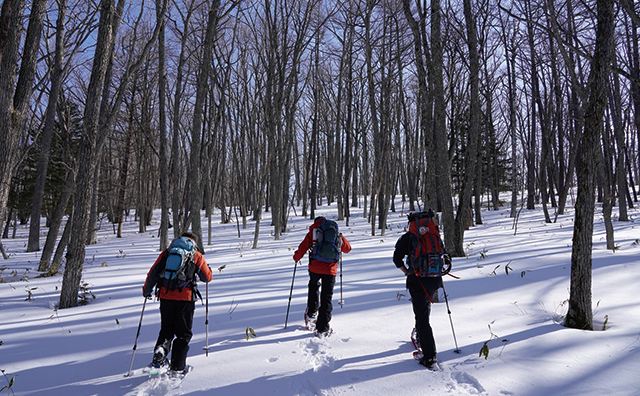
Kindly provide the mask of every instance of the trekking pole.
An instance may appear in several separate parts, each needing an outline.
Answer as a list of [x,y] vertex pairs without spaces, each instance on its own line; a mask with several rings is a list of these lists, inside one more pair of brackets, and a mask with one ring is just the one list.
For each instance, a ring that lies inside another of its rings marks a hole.
[[145,297],[140,317],[139,325],[138,326],[134,344],[133,349],[132,356],[128,373],[124,376],[127,377],[131,376],[131,371],[137,346],[138,339],[140,334],[141,327],[144,311],[146,306],[147,298]]
[[344,305],[343,293],[342,280],[342,253],[341,251],[339,256],[340,260],[340,298],[339,303],[341,307],[342,309]]
[[287,310],[285,322],[284,327],[286,330],[287,326],[289,313],[292,296],[292,294],[294,283],[297,265],[298,265],[298,261],[294,263],[294,268],[292,281],[290,293]]
[[453,323],[448,301],[447,294],[446,290],[444,286],[444,282],[442,282],[443,294],[444,294],[447,310],[449,317],[453,335],[455,345],[456,349],[453,351],[456,353],[461,353],[461,350],[459,349],[456,337]]
[[208,357],[208,353],[210,348],[209,345],[209,330],[208,303],[208,286],[209,282],[207,282],[205,288],[206,286],[205,309],[205,326],[206,330],[205,341],[206,344],[204,348],[206,352],[205,353],[206,357]]

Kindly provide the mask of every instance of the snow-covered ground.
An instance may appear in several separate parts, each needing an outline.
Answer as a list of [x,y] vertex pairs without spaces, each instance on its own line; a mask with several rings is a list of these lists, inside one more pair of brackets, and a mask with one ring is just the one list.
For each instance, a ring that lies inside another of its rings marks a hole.
[[[483,213],[484,223],[465,232],[466,258],[454,258],[452,273],[461,279],[445,278],[451,315],[444,303],[434,305],[431,316],[442,372],[428,371],[413,359],[410,338],[414,318],[402,275],[391,261],[394,244],[406,227],[406,213],[390,213],[386,236],[372,236],[360,209],[354,209],[349,228],[339,223],[354,249],[344,257],[342,283],[338,277],[334,297],[333,336],[320,340],[302,326],[308,278],[306,265],[298,265],[287,329],[284,325],[294,266],[292,255],[311,222],[292,213],[288,232],[277,242],[270,236],[269,213],[264,218],[258,250],[251,250],[254,224],[239,234],[235,224],[213,224],[213,244],[207,247],[205,257],[215,273],[209,288],[209,355],[205,355],[205,307],[198,302],[188,363],[194,369],[176,388],[165,379],[149,379],[141,370],[150,361],[159,326],[159,303],[147,302],[130,378],[123,375],[128,371],[144,299],[140,291],[148,270],[158,254],[157,217],[147,234],[137,234],[137,224],[128,221],[123,239],[116,239],[110,224],[102,224],[97,245],[87,247],[83,280],[95,298],[86,306],[56,311],[62,277],[36,279],[39,253],[25,253],[28,227],[18,228],[18,238],[2,240],[11,258],[0,263],[0,353],[0,389],[14,379],[12,387],[0,393],[20,395],[403,395],[640,395],[640,210],[631,210],[631,222],[614,222],[617,252],[606,250],[601,212],[596,213],[593,259],[593,301],[596,332],[566,329],[560,324],[568,306],[573,209],[552,224],[545,224],[541,210],[521,212],[515,236],[508,208]],[[317,213],[335,219],[336,206],[322,206]],[[490,350],[487,359],[478,355],[485,342]],[[253,329],[257,337],[246,340],[247,327]],[[454,331],[461,354],[455,354]],[[346,304],[338,305],[341,293]]]

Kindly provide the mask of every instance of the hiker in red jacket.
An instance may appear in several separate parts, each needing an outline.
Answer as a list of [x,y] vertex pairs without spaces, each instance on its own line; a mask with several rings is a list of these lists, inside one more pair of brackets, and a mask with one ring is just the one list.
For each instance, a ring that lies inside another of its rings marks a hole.
[[[212,280],[212,272],[202,254],[197,251],[197,236],[189,232],[185,232],[160,254],[149,271],[143,289],[143,296],[150,299],[157,284],[159,288],[156,295],[160,300],[161,327],[154,351],[153,366],[158,367],[166,366],[168,362],[167,357],[173,344],[170,367],[173,372],[184,372],[186,365],[186,359],[189,348],[189,343],[193,335],[192,330],[196,296],[200,296],[196,286],[196,275],[202,282],[208,282]],[[185,265],[184,276],[171,282],[166,279],[166,265],[169,254],[176,241],[182,242],[194,250]]]
[[396,243],[393,255],[393,261],[396,267],[400,269],[406,277],[406,286],[410,293],[415,319],[415,328],[417,335],[414,346],[422,351],[422,357],[418,362],[428,368],[434,368],[437,364],[435,340],[429,318],[431,310],[432,296],[437,296],[437,290],[443,285],[441,268],[428,266],[428,262],[420,260],[427,252],[439,255],[446,252],[437,227],[433,219],[434,213],[430,210],[426,212],[409,214],[409,231],[402,235]]
[[316,336],[327,336],[331,334],[331,328],[329,324],[331,319],[333,290],[338,269],[339,254],[351,252],[351,246],[347,239],[338,231],[336,223],[323,217],[317,217],[303,240],[299,245],[293,256],[294,261],[299,262],[308,250],[310,256],[308,293],[307,306],[305,314],[305,320],[315,324]]

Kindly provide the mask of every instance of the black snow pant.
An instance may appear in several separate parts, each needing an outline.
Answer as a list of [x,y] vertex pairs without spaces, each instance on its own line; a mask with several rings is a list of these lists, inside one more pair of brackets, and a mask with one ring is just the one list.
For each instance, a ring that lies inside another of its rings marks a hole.
[[332,299],[336,276],[332,275],[320,274],[309,272],[310,278],[308,288],[308,296],[307,305],[308,315],[312,316],[313,314],[318,313],[318,316],[316,324],[316,330],[321,333],[326,331],[330,328],[329,323],[332,317]]
[[184,370],[186,365],[186,359],[189,348],[189,343],[192,337],[192,327],[195,308],[195,301],[178,301],[176,300],[160,299],[161,327],[155,348],[162,346],[168,355],[173,343],[173,351],[171,355],[171,370]]
[[441,277],[427,277],[421,278],[412,274],[407,277],[406,285],[410,293],[415,317],[415,324],[421,348],[425,357],[429,358],[436,355],[436,347],[432,329],[429,322],[431,302],[428,296],[433,296],[442,285],[442,281]]

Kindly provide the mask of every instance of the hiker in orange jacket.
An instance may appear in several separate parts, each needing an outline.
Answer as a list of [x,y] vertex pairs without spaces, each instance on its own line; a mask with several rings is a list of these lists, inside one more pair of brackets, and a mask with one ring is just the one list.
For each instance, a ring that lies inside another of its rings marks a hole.
[[[163,277],[169,249],[165,249],[158,257],[148,273],[143,289],[143,296],[150,299],[157,284],[159,288],[157,296],[160,300],[161,327],[154,350],[153,365],[157,368],[168,364],[167,356],[173,345],[170,367],[173,372],[184,372],[186,365],[186,359],[189,348],[189,343],[193,335],[192,329],[196,298],[199,294],[196,285],[196,277],[204,282],[212,281],[212,272],[202,254],[196,250],[192,261],[188,263],[185,271],[186,279],[175,284],[169,284]],[[181,236],[190,239],[193,243],[194,249],[197,249],[197,235],[185,231]]]
[[[338,259],[321,259],[314,251],[314,234],[317,230],[326,219],[323,217],[317,217],[303,240],[299,245],[293,256],[294,261],[299,262],[308,250],[310,256],[308,293],[307,306],[305,314],[305,320],[312,323],[315,319],[315,329],[317,335],[327,336],[331,334],[331,328],[329,324],[332,317],[332,302],[333,290],[338,269]],[[351,250],[351,246],[348,240],[340,233],[339,236],[339,252],[348,254]]]

